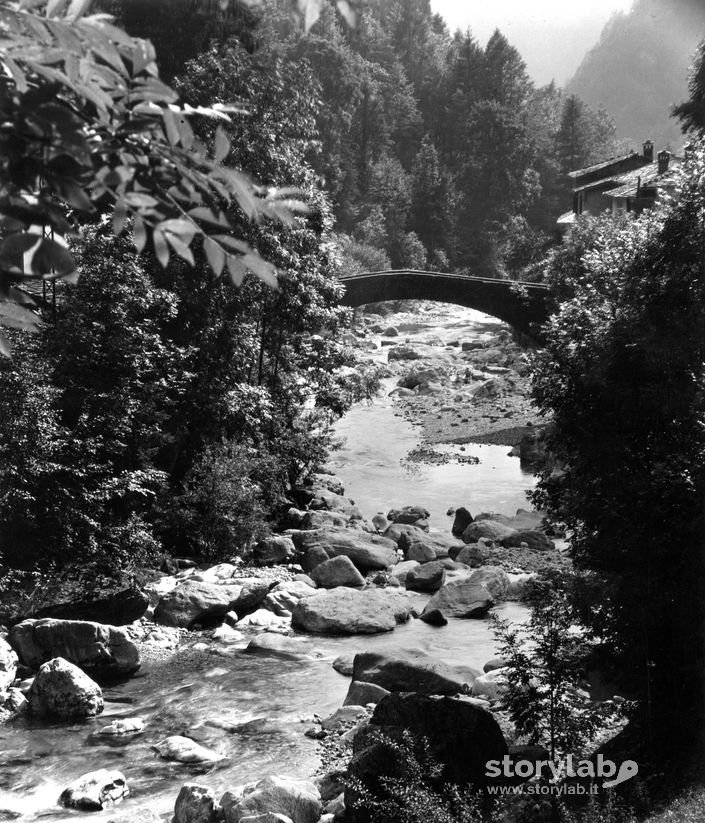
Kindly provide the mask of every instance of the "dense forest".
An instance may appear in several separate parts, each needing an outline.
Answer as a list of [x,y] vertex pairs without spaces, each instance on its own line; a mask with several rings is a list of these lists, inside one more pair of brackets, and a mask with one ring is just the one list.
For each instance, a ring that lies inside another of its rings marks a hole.
[[[352,361],[339,332],[346,314],[337,307],[339,271],[406,267],[525,277],[553,238],[555,219],[569,204],[567,171],[602,156],[613,145],[614,129],[608,117],[552,86],[535,89],[517,52],[498,30],[483,49],[468,32],[451,34],[427,2],[374,2],[367,4],[353,29],[329,6],[313,29],[305,34],[285,3],[268,3],[256,13],[235,4],[225,11],[182,0],[165,16],[161,5],[112,0],[103,4],[134,35],[153,39],[162,70],[188,105],[237,102],[245,110],[227,126],[227,161],[269,187],[296,187],[309,205],[308,215],[292,226],[256,225],[232,208],[227,219],[280,273],[280,291],[248,278],[239,290],[206,274],[223,256],[206,242],[195,258],[181,238],[167,235],[175,257],[165,270],[151,253],[137,254],[94,217],[74,247],[83,275],[77,286],[61,286],[57,317],[31,342],[21,341],[23,360],[3,363],[1,522],[4,560],[12,565],[108,558],[114,567],[167,550],[212,556],[248,545],[285,504],[287,492],[319,466],[326,453],[326,424],[366,391],[366,378],[339,377]],[[202,140],[217,138],[212,121],[204,118],[194,126]]]
[[[178,76],[177,86],[191,103],[236,97],[246,102],[265,91],[257,85],[279,83],[308,106],[311,144],[307,158],[332,203],[335,225],[346,266],[365,270],[403,267],[463,271],[501,276],[514,275],[553,239],[556,216],[570,208],[570,188],[566,172],[613,153],[615,146],[613,122],[605,111],[593,109],[552,85],[536,89],[518,52],[498,30],[483,48],[469,31],[451,33],[427,0],[366,2],[353,29],[327,5],[314,29],[306,34],[291,16],[288,2],[266,2],[257,16],[235,5],[222,18],[187,0],[174,4],[168,20],[158,9],[159,5],[113,0],[102,3],[135,35],[151,37],[166,77]],[[247,67],[251,80],[209,87],[202,74],[220,62]],[[267,171],[256,164],[247,167],[267,182]]]

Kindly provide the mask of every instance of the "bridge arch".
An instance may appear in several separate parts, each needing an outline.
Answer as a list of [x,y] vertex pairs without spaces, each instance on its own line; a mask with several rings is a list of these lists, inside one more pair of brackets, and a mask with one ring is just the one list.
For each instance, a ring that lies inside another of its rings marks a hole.
[[347,289],[340,303],[354,308],[365,304],[396,300],[420,299],[452,303],[477,310],[500,319],[530,337],[537,338],[539,326],[548,319],[550,296],[548,288],[542,284],[526,283],[456,274],[410,270],[389,270],[352,275],[341,278]]

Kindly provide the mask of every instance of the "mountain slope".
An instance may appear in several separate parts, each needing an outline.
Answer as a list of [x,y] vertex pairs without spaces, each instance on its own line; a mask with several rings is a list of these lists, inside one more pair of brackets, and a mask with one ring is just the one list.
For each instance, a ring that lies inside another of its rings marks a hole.
[[650,137],[658,148],[668,146],[676,150],[683,144],[683,137],[677,122],[670,117],[671,107],[686,98],[688,72],[694,50],[705,33],[705,3],[701,0],[637,0],[629,13],[616,15],[604,29],[599,42],[586,56],[566,90],[577,95],[594,107],[604,106],[614,118],[619,136],[638,144]]

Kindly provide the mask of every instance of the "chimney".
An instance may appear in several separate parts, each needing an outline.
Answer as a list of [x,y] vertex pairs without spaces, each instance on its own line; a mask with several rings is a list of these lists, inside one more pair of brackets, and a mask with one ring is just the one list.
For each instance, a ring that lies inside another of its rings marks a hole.
[[647,139],[643,145],[643,156],[646,161],[650,163],[653,162],[653,151],[654,145],[652,141]]
[[671,154],[668,150],[663,150],[658,153],[658,173],[661,174],[665,173],[668,170]]

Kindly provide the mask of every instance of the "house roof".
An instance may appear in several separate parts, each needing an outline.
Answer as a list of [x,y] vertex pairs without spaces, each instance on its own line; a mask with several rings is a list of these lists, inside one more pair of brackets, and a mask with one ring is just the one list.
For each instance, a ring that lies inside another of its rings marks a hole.
[[682,159],[671,155],[668,169],[660,174],[658,170],[658,161],[643,167],[618,176],[615,181],[620,184],[615,188],[602,193],[606,196],[612,198],[637,197],[640,190],[665,188],[675,184],[675,172]]
[[568,177],[575,178],[585,175],[594,173],[620,162],[626,161],[641,156],[636,151],[632,151],[627,154],[616,156],[584,168],[568,172]]

